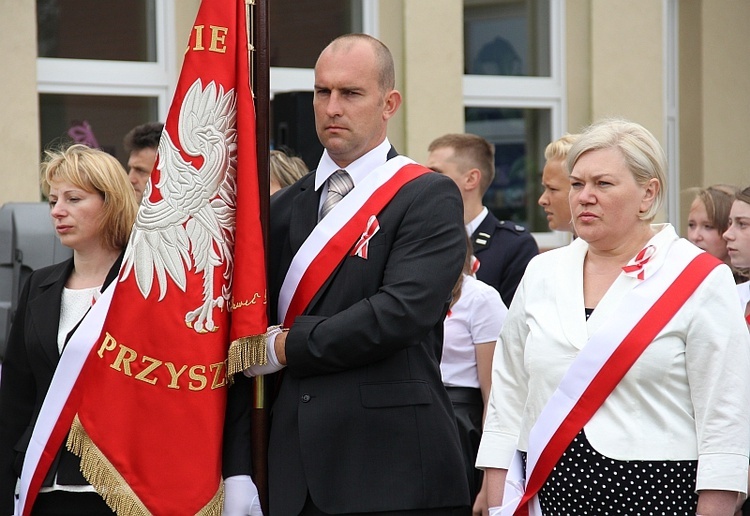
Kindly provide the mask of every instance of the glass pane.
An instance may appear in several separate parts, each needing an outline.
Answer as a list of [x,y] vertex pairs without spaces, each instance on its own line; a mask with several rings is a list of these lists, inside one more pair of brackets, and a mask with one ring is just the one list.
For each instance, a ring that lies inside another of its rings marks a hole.
[[108,96],[39,94],[41,149],[73,142],[82,143],[99,148],[115,156],[125,167],[128,157],[123,147],[123,139],[127,132],[136,125],[157,120],[157,108],[158,102],[156,97],[130,97]]
[[466,132],[482,136],[495,145],[495,165],[496,175],[484,198],[484,204],[501,220],[512,220],[535,232],[549,232],[544,212],[536,202],[541,194],[541,171],[544,165],[544,149],[551,139],[551,111],[546,109],[485,108],[471,107],[465,110]]
[[155,0],[123,0],[113,1],[91,0],[37,0],[37,33],[39,57],[148,62],[156,62],[156,43]]
[[550,77],[550,0],[464,0],[464,70],[465,74],[515,76]]
[[313,2],[294,0],[275,0],[269,4],[270,16],[270,36],[272,43],[270,50],[270,66],[278,67],[313,68],[319,54],[328,43],[338,36],[343,34],[362,31],[362,9],[361,0],[317,0]]

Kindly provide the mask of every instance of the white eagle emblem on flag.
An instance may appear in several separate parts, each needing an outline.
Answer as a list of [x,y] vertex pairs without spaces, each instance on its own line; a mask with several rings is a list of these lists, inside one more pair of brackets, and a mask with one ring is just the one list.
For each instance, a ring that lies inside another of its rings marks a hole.
[[[148,183],[124,257],[122,281],[134,270],[136,283],[144,299],[149,297],[156,276],[159,287],[159,302],[167,293],[167,274],[184,293],[186,289],[188,270],[202,275],[202,304],[185,314],[185,323],[199,333],[217,330],[213,317],[213,310],[228,307],[231,290],[235,220],[236,168],[236,96],[233,89],[225,93],[223,87],[211,82],[203,89],[200,80],[196,80],[187,91],[180,110],[178,129],[179,144],[186,155],[199,158],[200,168],[185,160],[165,127],[159,144],[157,169],[161,172],[155,187]],[[215,293],[215,270],[225,265],[221,293]],[[162,197],[152,203],[150,196],[152,187],[157,189]]]

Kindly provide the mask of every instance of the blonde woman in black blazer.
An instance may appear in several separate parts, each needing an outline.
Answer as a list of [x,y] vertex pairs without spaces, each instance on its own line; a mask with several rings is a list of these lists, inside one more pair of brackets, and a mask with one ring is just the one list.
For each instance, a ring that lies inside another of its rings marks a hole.
[[[121,259],[137,210],[135,194],[120,163],[108,153],[81,145],[74,145],[61,150],[47,151],[42,167],[42,190],[49,200],[52,223],[62,244],[73,249],[73,257],[67,261],[32,272],[23,290],[9,338],[0,387],[0,515],[12,514],[17,482],[20,476],[26,450],[40,410],[66,342],[75,327],[102,290],[116,277]],[[84,479],[79,470],[79,459],[62,446],[45,479],[33,509],[34,514],[113,514],[103,500]]]

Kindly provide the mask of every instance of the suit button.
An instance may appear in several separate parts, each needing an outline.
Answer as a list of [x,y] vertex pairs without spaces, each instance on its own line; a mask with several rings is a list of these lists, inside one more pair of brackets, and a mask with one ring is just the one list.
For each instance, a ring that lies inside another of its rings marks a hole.
[[302,394],[301,400],[303,403],[307,403],[311,400],[311,396],[308,394],[304,394],[303,396]]

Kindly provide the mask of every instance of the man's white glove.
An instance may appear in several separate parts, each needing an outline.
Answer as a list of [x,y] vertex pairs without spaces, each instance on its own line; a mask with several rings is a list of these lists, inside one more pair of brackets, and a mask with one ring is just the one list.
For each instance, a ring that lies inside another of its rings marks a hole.
[[238,475],[229,477],[224,480],[225,496],[223,511],[221,516],[263,516],[259,498],[258,491],[252,479],[249,475]]
[[284,367],[278,360],[275,350],[275,337],[284,331],[280,326],[274,326],[269,328],[268,329],[266,335],[266,349],[267,363],[264,365],[253,365],[243,371],[246,377],[251,377],[269,374],[279,371]]

